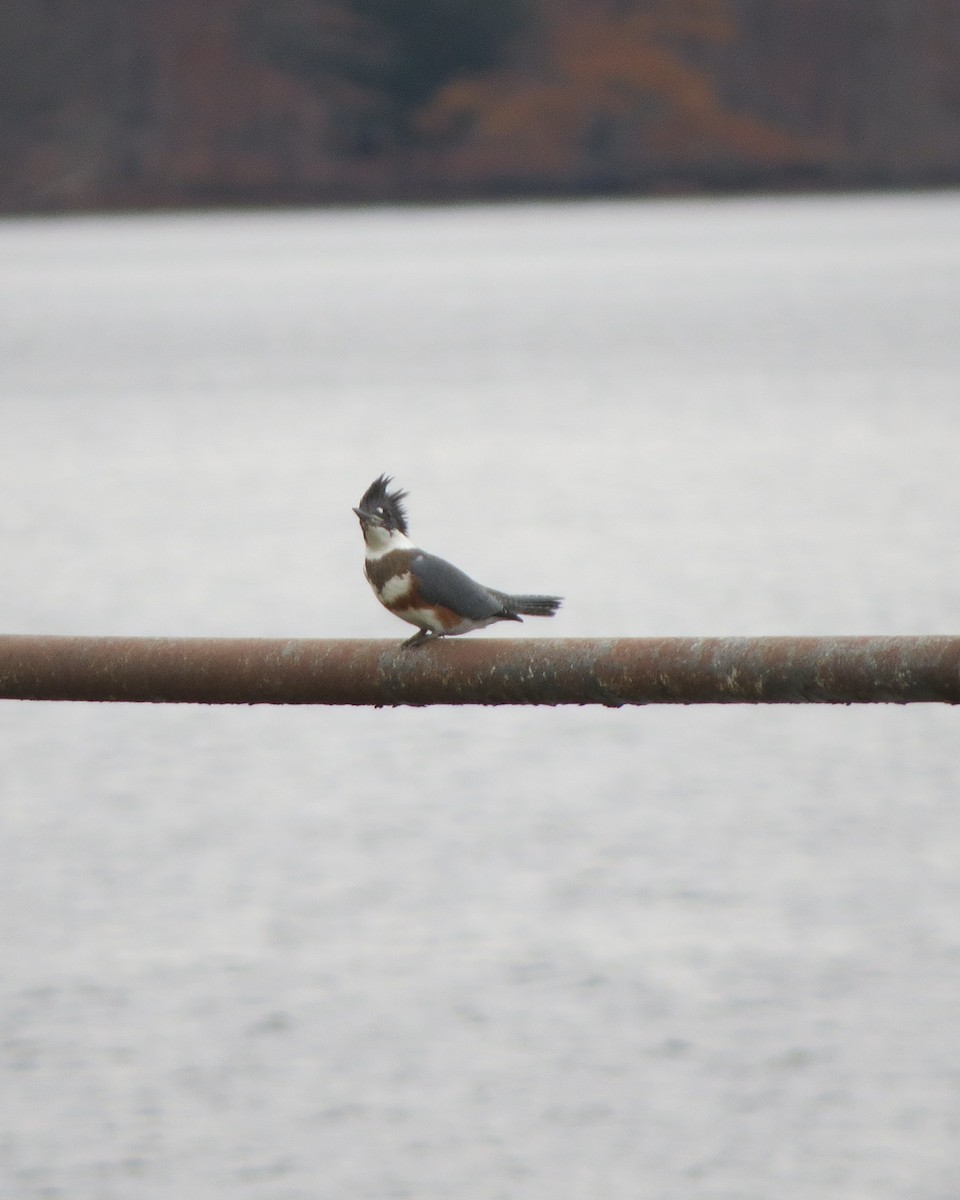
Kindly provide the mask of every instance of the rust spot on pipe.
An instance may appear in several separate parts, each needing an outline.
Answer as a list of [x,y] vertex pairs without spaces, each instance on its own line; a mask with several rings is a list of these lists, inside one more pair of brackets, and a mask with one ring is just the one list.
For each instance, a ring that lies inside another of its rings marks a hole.
[[960,703],[960,637],[833,637],[449,640],[405,650],[397,641],[281,639],[82,637],[0,635],[0,698],[12,699],[227,704],[425,705],[434,704],[597,704],[606,705],[752,703]]

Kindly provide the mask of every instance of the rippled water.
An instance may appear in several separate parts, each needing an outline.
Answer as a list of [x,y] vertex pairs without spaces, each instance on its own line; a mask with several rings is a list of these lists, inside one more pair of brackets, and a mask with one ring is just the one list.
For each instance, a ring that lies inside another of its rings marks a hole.
[[[332,711],[7,704],[0,705],[0,1056],[0,1195],[14,1197],[477,1198],[954,1199],[960,1158],[960,757],[956,714],[946,708]],[[383,469],[408,487],[414,536],[496,587],[564,593],[557,620],[495,630],[497,636],[958,632],[960,197],[943,195],[19,221],[0,224],[0,534],[4,550],[3,631],[318,636],[407,636],[368,593],[352,504]]]

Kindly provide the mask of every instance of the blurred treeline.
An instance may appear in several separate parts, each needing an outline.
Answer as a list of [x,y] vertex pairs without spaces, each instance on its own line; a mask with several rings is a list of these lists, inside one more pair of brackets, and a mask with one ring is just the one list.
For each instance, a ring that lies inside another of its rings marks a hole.
[[333,201],[810,186],[909,185],[960,181],[960,0],[200,0],[0,0],[0,208],[8,211],[208,203]]

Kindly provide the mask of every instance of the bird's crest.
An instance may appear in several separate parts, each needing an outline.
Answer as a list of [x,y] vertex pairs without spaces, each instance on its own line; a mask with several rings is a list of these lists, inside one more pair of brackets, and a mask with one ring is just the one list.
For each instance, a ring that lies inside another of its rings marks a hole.
[[404,534],[408,533],[406,514],[403,502],[409,493],[399,488],[391,492],[389,488],[393,478],[382,473],[370,486],[364,494],[358,507],[360,511],[381,518],[387,528],[393,528]]

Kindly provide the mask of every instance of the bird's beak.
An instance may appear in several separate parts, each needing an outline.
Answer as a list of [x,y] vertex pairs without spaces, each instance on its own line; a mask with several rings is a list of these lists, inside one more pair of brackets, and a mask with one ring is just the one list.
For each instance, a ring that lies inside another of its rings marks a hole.
[[362,530],[366,531],[369,527],[382,527],[382,521],[376,516],[358,507],[354,507],[353,510],[359,520]]

